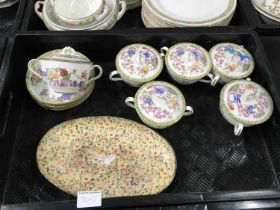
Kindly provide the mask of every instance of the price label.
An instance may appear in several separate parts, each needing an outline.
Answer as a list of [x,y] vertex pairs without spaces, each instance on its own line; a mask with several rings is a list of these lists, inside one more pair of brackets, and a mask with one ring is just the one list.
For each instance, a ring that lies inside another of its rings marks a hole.
[[102,195],[101,191],[94,191],[96,192],[90,191],[79,191],[77,197],[77,208],[83,208],[96,207],[100,207],[102,204]]

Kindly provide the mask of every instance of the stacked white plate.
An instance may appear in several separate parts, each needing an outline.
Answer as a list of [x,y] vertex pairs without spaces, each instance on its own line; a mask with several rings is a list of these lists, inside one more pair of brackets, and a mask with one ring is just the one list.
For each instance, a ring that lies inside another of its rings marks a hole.
[[280,22],[280,1],[274,0],[251,0],[253,5],[255,8],[260,14],[262,18],[266,23],[271,24],[275,24],[275,20],[276,22]]
[[[82,21],[77,24],[71,24],[65,21],[58,16],[55,10],[53,1],[57,0],[46,0],[44,1],[37,1],[34,8],[36,13],[42,20],[48,29],[48,30],[53,31],[79,30],[107,30],[112,28],[116,23],[124,14],[126,10],[126,1],[107,0],[103,0],[104,2],[101,12],[93,18],[87,19],[87,21]],[[79,13],[75,10],[75,7],[71,7],[72,11],[65,10],[70,14],[75,14]],[[40,8],[43,8],[41,12]],[[69,9],[71,8],[66,7]]]
[[19,1],[20,0],[0,0],[0,8],[5,8],[13,5]]
[[225,26],[229,24],[233,16],[236,9],[237,4],[237,0],[144,0],[142,3],[142,19],[145,26],[149,28],[168,27],[190,27],[213,26]]
[[129,10],[134,9],[140,6],[141,6],[142,0],[125,0],[127,4],[127,10]]

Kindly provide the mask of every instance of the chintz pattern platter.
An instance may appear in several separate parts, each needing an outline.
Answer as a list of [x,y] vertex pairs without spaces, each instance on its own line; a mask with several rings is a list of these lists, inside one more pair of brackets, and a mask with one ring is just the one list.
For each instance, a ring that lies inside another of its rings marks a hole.
[[142,195],[148,195],[158,193],[164,190],[172,181],[176,172],[176,159],[174,151],[167,141],[151,129],[137,123],[125,119],[112,117],[92,117],[73,120],[65,122],[56,126],[47,132],[40,142],[36,154],[38,166],[41,172],[49,181],[62,190],[76,196],[78,191],[102,191],[102,198],[114,197]]

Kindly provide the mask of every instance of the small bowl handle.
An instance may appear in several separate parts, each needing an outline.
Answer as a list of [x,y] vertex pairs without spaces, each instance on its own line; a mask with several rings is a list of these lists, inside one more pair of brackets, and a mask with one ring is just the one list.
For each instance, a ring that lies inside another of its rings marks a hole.
[[[109,78],[111,81],[122,81],[123,80],[118,72],[119,71],[114,71],[110,73]],[[116,76],[118,77],[115,77]]]
[[186,107],[185,111],[184,116],[188,116],[193,115],[194,111],[192,107],[190,106],[186,106]]
[[37,59],[33,59],[29,61],[28,64],[28,71],[29,71],[44,81],[47,82],[46,79],[32,68],[32,64],[35,63],[39,62],[41,61]]
[[92,82],[100,78],[103,74],[103,68],[99,65],[93,65],[92,70],[93,72],[95,69],[99,70],[99,74],[96,76],[92,78],[85,83],[87,86],[87,84]]
[[121,9],[117,15],[117,19],[118,21],[121,17],[122,19],[122,17],[126,11],[126,6],[127,6],[125,1],[120,1],[119,3],[121,7]]
[[132,107],[130,108],[135,108],[134,102],[135,102],[134,98],[133,97],[129,97],[127,98],[126,98],[125,102],[127,106]]
[[206,83],[210,83],[212,87],[213,86],[214,87],[220,79],[220,76],[218,75],[214,76],[214,75],[210,73],[206,76],[210,78],[210,80],[204,79],[198,80],[201,82]]
[[44,12],[40,11],[41,5],[43,9],[44,5],[44,2],[46,1],[37,1],[34,6],[34,10],[35,12],[42,21],[44,21],[43,14],[43,13]]
[[165,46],[161,48],[160,51],[160,55],[163,57],[165,57],[166,54],[169,49],[169,48]]
[[234,133],[236,136],[240,136],[243,130],[244,126],[243,124],[239,123],[235,125],[234,128]]

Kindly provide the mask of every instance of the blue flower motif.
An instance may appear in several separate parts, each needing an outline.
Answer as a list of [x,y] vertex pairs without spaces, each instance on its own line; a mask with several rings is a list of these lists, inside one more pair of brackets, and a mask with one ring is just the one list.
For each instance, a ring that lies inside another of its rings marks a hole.
[[146,98],[145,100],[144,98],[144,103],[150,105],[152,104],[152,99],[150,98]]
[[241,103],[241,98],[240,100],[241,96],[240,94],[236,94],[235,96],[234,94],[234,101],[232,102],[237,103]]
[[199,58],[200,57],[200,53],[197,49],[193,50],[192,54],[193,53],[195,57],[195,58]]
[[231,54],[235,54],[236,53],[235,49],[229,46],[225,46],[225,51],[231,53]]
[[42,71],[42,75],[41,73],[42,77],[47,77],[48,76],[48,72],[46,71]]
[[242,52],[237,52],[237,54],[240,58],[241,61],[248,60],[250,60],[250,57],[241,53]]
[[185,52],[182,50],[177,50],[176,53],[179,57],[180,56],[184,55]]
[[61,99],[63,100],[67,100],[71,99],[71,94],[68,94],[64,93],[63,95],[62,93]]
[[128,55],[131,56],[135,55],[136,51],[131,49],[128,50]]
[[151,57],[151,55],[147,50],[144,54],[146,58],[146,59]]
[[249,105],[251,106],[248,106],[247,111],[248,113],[253,114],[255,113],[255,107],[253,105]]
[[155,93],[163,94],[165,91],[165,89],[161,87],[155,87]]

